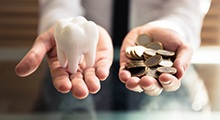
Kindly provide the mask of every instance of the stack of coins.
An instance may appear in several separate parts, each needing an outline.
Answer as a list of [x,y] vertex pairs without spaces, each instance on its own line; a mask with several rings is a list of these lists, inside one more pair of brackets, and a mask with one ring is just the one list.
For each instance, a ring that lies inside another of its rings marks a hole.
[[141,77],[146,75],[151,76],[157,79],[159,76],[159,75],[163,73],[174,74],[177,72],[176,68],[173,67],[173,61],[175,54],[175,52],[166,50],[163,47],[162,43],[153,40],[152,38],[145,34],[140,34],[142,35],[139,35],[136,41],[136,46],[128,47],[126,48],[126,52],[125,50],[127,56],[130,60],[130,62],[126,64],[126,68],[131,74],[133,76]]

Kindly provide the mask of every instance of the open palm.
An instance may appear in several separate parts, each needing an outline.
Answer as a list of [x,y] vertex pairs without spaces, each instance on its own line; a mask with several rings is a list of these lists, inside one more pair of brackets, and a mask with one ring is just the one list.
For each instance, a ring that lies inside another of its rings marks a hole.
[[62,68],[59,63],[57,57],[56,46],[53,33],[55,29],[51,28],[37,37],[34,44],[30,50],[27,54],[20,62],[16,67],[15,70],[16,74],[22,77],[28,76],[29,75],[35,71],[41,63],[45,55],[47,55],[47,59],[49,66],[51,74],[54,87],[60,92],[62,93],[66,93],[71,91],[76,98],[82,99],[88,96],[89,93],[95,93],[99,91],[100,87],[100,80],[105,80],[109,74],[109,70],[112,63],[113,57],[113,49],[111,39],[108,34],[103,28],[99,27],[99,39],[97,47],[96,58],[96,60],[94,66],[90,68],[87,68],[84,61],[83,63],[78,66],[78,71],[74,74],[70,74],[68,68]]
[[[159,95],[162,91],[162,90],[169,91],[174,91],[178,89],[180,87],[181,83],[181,79],[184,75],[184,74],[190,63],[193,52],[193,50],[187,42],[182,40],[181,39],[174,31],[167,29],[156,27],[149,25],[145,25],[133,29],[129,32],[125,38],[121,48],[120,60],[120,64],[119,77],[122,82],[124,82],[127,88],[133,91],[140,92],[144,91],[147,95],[155,96]],[[177,70],[177,72],[174,77],[174,75],[164,73],[160,75],[158,79],[159,79],[160,85],[155,78],[148,76],[144,76],[140,78],[131,76],[130,72],[124,69],[126,64],[130,61],[129,60],[126,56],[125,49],[130,46],[134,46],[135,45],[135,41],[139,34],[147,34],[155,40],[161,42],[166,50],[170,50],[176,52],[176,54],[174,62],[174,66]]]

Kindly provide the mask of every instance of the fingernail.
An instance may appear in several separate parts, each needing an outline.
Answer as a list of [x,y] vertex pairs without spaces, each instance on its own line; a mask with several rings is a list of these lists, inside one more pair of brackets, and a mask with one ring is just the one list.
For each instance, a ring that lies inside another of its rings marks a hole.
[[163,90],[163,88],[159,87],[158,87],[154,88],[154,89],[150,91],[151,90],[147,91],[149,90],[145,90],[145,93],[151,96],[157,96],[161,94]]
[[156,85],[154,84],[148,87],[144,87],[144,89],[150,91],[155,89],[156,87]]
[[166,85],[170,84],[171,82],[171,80],[165,82],[164,81],[162,82],[160,81],[161,84]]
[[133,89],[135,92],[139,92],[140,93],[144,91],[140,86],[138,86]]

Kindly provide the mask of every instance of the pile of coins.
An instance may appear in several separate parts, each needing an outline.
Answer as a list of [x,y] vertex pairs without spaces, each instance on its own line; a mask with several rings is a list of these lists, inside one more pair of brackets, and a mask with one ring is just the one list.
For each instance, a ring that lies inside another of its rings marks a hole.
[[128,47],[126,48],[126,52],[125,50],[127,56],[130,60],[130,62],[126,64],[126,68],[131,74],[133,76],[141,77],[146,75],[151,76],[157,79],[159,76],[159,75],[163,73],[174,74],[177,72],[176,68],[173,67],[173,61],[175,54],[175,52],[163,49],[163,47],[162,43],[153,40],[152,38],[145,34],[140,34],[142,35],[139,35],[136,41],[136,46]]

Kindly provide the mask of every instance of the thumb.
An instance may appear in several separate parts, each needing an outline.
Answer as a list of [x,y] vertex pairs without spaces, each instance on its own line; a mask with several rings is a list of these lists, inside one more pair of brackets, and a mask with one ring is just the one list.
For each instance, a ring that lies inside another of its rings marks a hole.
[[43,56],[39,54],[32,50],[30,51],[29,51],[25,57],[19,62],[15,68],[15,72],[18,76],[23,77],[27,76],[34,72],[39,66],[43,58]]
[[43,59],[46,53],[54,47],[55,45],[53,34],[53,29],[54,28],[50,29],[46,32],[45,32],[38,37],[37,38],[33,46],[23,59],[19,62],[15,68],[15,72],[18,76],[23,77],[27,76],[34,72],[39,66]]

